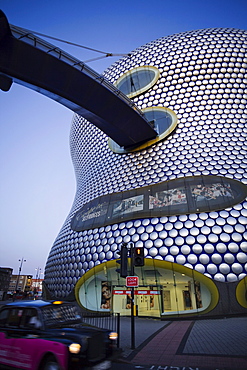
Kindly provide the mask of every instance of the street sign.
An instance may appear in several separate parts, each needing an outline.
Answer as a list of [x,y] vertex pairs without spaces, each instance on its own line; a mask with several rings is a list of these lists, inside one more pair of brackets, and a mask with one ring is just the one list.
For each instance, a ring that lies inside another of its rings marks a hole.
[[129,287],[138,287],[139,285],[139,280],[138,276],[127,276],[126,279],[126,286]]

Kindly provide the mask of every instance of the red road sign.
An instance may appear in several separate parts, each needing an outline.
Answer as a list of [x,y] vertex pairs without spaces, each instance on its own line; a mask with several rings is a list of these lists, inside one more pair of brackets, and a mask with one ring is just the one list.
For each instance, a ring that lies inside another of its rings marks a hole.
[[129,287],[138,287],[139,283],[139,279],[138,276],[127,276],[126,279],[126,286]]

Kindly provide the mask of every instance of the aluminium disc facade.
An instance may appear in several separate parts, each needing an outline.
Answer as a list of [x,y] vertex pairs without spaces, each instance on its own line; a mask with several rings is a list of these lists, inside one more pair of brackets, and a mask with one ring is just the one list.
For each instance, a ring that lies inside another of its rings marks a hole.
[[[80,116],[74,115],[70,138],[72,158],[77,180],[77,190],[72,208],[49,254],[45,272],[45,280],[48,288],[56,297],[65,297],[71,292],[79,278],[95,265],[118,257],[117,252],[122,242],[133,242],[135,246],[145,247],[145,257],[169,261],[187,266],[218,281],[229,282],[241,279],[247,274],[247,203],[246,198],[247,176],[247,126],[246,122],[247,114],[247,30],[214,28],[181,33],[153,41],[137,49],[105,70],[105,77],[114,84],[124,75],[138,67],[155,67],[160,73],[154,82],[130,97],[142,111],[153,107],[166,108],[177,116],[177,125],[165,138],[143,149],[120,154],[112,150],[105,134]],[[146,214],[131,213],[122,219],[105,220],[94,227],[73,227],[72,221],[78,212],[86,213],[86,206],[95,200],[116,199],[114,195],[125,194],[128,199],[133,198],[133,191],[151,191],[154,199],[159,193],[155,186],[166,186],[166,184],[176,184],[170,187],[181,189],[190,188],[190,194],[185,193],[193,206],[179,212],[168,206]],[[194,192],[200,188],[222,192],[222,183],[225,193],[229,186],[228,202],[219,198],[215,204],[208,202],[200,209],[194,201]],[[199,185],[192,181],[200,179]]]

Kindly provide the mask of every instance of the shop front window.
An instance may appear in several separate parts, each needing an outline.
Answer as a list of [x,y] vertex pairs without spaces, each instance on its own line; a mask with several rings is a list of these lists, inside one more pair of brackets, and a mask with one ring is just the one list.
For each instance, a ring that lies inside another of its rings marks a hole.
[[[193,314],[207,312],[214,308],[217,303],[218,296],[217,289],[213,281],[198,272],[177,264],[165,261],[150,259],[145,259],[145,266],[135,268],[135,275],[139,277],[139,286],[134,288],[134,293],[135,311],[138,316],[155,317],[175,316],[187,314]],[[131,288],[127,286],[125,278],[121,278],[116,271],[117,265],[116,260],[112,260],[101,264],[92,269],[81,278],[78,282],[75,289],[77,301],[83,308],[99,312],[103,311],[116,312],[122,315],[127,316],[131,314]],[[213,302],[211,296],[215,296]]]

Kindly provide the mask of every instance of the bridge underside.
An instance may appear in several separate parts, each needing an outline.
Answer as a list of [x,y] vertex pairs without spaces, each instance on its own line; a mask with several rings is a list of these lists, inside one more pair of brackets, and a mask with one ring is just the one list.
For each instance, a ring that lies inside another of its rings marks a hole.
[[126,97],[123,100],[115,87],[108,82],[108,85],[112,88],[107,88],[102,82],[102,78],[95,72],[95,77],[90,76],[87,72],[80,70],[47,52],[16,38],[12,35],[10,27],[4,13],[0,11],[0,87],[6,91],[10,88],[12,81],[30,88],[62,104],[85,118],[107,134],[111,138],[121,146],[125,148],[135,146],[152,139],[156,137],[157,133]]

